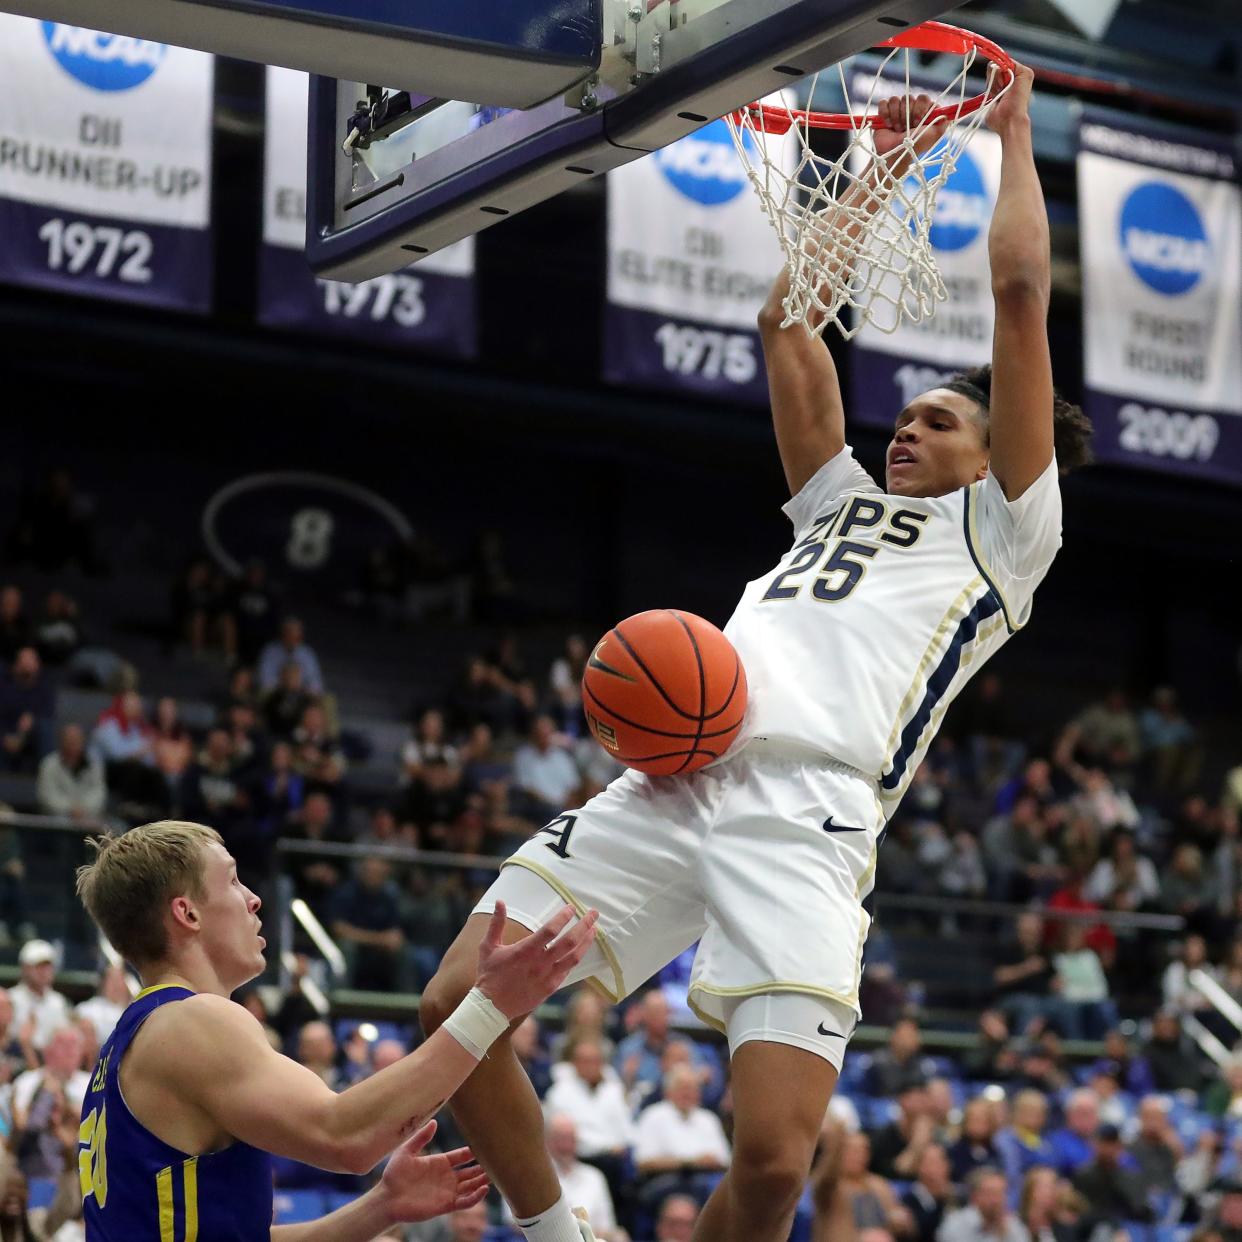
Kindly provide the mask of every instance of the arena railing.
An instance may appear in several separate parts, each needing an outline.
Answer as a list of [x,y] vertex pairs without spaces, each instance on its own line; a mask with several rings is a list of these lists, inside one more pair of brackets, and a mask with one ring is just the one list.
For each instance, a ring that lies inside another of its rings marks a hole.
[[[1049,921],[1106,924],[1116,931],[1129,930],[1173,934],[1185,929],[1185,920],[1179,915],[1106,911],[1077,912],[1023,904],[993,901],[879,893],[876,899],[885,912],[905,911],[928,915],[951,915],[1011,921],[1033,910]],[[309,856],[352,860],[367,857],[381,857],[396,865],[440,870],[497,872],[507,859],[501,857],[423,850],[401,845],[380,846],[338,842],[317,842],[288,838],[275,843],[280,859]],[[399,1020],[414,1021],[417,1011],[416,993],[386,994],[359,991],[335,985],[344,981],[334,976],[331,995],[334,1011],[356,1015],[381,1011]],[[924,1031],[924,1044],[930,1051],[965,1052],[978,1044],[974,1032],[928,1029]],[[1102,1054],[1102,1044],[1095,1041],[1066,1041],[1063,1048],[1070,1057],[1094,1057]],[[863,1024],[857,1030],[854,1042],[860,1046],[876,1045],[887,1041],[887,1029]],[[560,1010],[550,1005],[539,1014],[555,1023],[560,1020]],[[702,1028],[695,1027],[696,1036],[703,1037]],[[286,926],[290,915],[281,913]]]
[[[265,921],[277,932],[278,944],[273,945],[271,983],[282,989],[292,986],[300,988],[317,1012],[345,1016],[370,1016],[412,1022],[417,1014],[418,995],[414,991],[395,994],[358,991],[347,986],[346,957],[329,932],[296,894],[286,870],[289,860],[302,855],[354,860],[378,856],[400,866],[463,872],[498,872],[505,857],[422,850],[400,845],[369,845],[281,838],[275,843],[277,875],[264,897],[277,908]],[[79,959],[99,956],[95,933],[73,895],[72,873],[88,856],[84,839],[101,831],[125,829],[124,823],[22,813],[0,808],[0,825],[56,843],[54,850],[42,850],[45,871],[49,853],[56,856],[63,883],[57,886],[64,899],[60,928],[39,928],[42,935],[77,947]],[[876,898],[883,911],[930,915],[952,915],[1011,921],[1034,909],[1048,920],[1103,923],[1118,931],[1129,929],[1168,934],[1179,932],[1186,926],[1181,916],[1096,910],[1086,914],[999,901],[879,893]],[[977,1043],[973,1032],[927,1030],[924,1039],[929,1050],[965,1051]],[[314,947],[323,966],[312,976],[300,971],[293,951],[295,927]],[[63,970],[58,983],[71,995],[90,995],[97,976],[91,969]],[[885,1041],[885,1029],[863,1025],[855,1037],[860,1046]],[[1067,1055],[1098,1055],[1100,1044],[1066,1041]],[[16,981],[17,967],[0,964],[0,984]],[[1242,1031],[1242,1007],[1222,1011],[1229,1021]],[[541,1016],[559,1022],[560,1009],[547,1006]],[[1204,994],[1219,1008],[1210,988]],[[1188,1033],[1204,1046],[1198,1034],[1188,1027]],[[1204,1049],[1216,1060],[1218,1049]]]

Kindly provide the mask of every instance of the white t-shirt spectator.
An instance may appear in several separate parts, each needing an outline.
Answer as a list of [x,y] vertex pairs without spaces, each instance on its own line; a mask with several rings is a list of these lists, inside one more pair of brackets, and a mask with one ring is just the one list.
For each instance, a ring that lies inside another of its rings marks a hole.
[[[1165,969],[1162,979],[1162,990],[1165,1006],[1179,1013],[1188,1013],[1208,1009],[1211,1003],[1196,989],[1189,984],[1189,972],[1184,961],[1174,960]],[[1220,973],[1216,967],[1206,961],[1199,968],[1205,975],[1220,983]]]
[[33,1014],[35,1019],[32,1042],[36,1049],[43,1049],[57,1029],[69,1023],[70,1006],[66,997],[50,987],[42,996],[38,996],[24,983],[19,983],[8,990],[14,1008],[13,1031],[21,1031],[29,1017]]
[[301,668],[303,688],[312,695],[322,694],[324,686],[321,667],[316,654],[311,647],[303,643],[291,650],[277,639],[267,643],[261,651],[258,663],[258,678],[261,690],[272,690],[279,683],[281,670],[288,663],[296,664]]
[[402,763],[406,768],[418,766],[430,762],[442,762],[451,767],[459,766],[459,753],[456,747],[442,743],[429,743],[411,739],[405,744],[401,755]]
[[75,772],[66,766],[59,752],[53,751],[40,760],[37,779],[37,797],[40,810],[48,814],[65,816],[77,812],[90,817],[97,817],[103,812],[107,795],[103,765],[95,757],[85,758]]
[[730,1163],[730,1150],[719,1118],[709,1110],[699,1107],[685,1115],[669,1101],[662,1101],[646,1107],[639,1116],[636,1129],[634,1158],[640,1166],[647,1161],[672,1159],[692,1163],[706,1156],[714,1157],[723,1167]]
[[1138,902],[1154,901],[1158,898],[1160,891],[1158,876],[1152,861],[1143,855],[1135,859],[1134,881],[1119,885],[1113,861],[1109,859],[1101,859],[1091,871],[1083,890],[1084,897],[1089,901],[1099,905],[1108,905],[1116,893],[1132,897]]
[[1000,1232],[985,1228],[979,1211],[974,1205],[949,1213],[945,1218],[936,1234],[937,1242],[1030,1242],[1030,1233],[1014,1215],[1007,1215]]
[[[616,1230],[615,1210],[606,1180],[597,1168],[577,1160],[568,1173],[557,1164],[556,1172],[567,1203],[573,1207],[584,1209],[594,1229],[601,1232]],[[514,1219],[508,1203],[504,1201],[504,1218],[508,1224]]]
[[1054,958],[1056,975],[1061,985],[1060,998],[1071,1003],[1099,1003],[1107,1000],[1109,996],[1108,984],[1106,976],[1097,954],[1089,947],[1077,951],[1058,954]]
[[95,1031],[100,1046],[113,1031],[125,1007],[109,1000],[102,996],[93,996],[77,1006],[75,1012],[77,1016],[87,1018]]
[[543,752],[533,745],[523,745],[516,751],[514,759],[514,783],[519,787],[532,793],[549,806],[559,808],[567,805],[579,783],[579,773],[573,760],[565,749],[554,746]]
[[828,1114],[842,1124],[848,1133],[858,1133],[861,1128],[861,1120],[856,1106],[848,1096],[835,1092],[829,1101]]
[[557,1174],[567,1201],[575,1208],[583,1208],[595,1229],[611,1231],[617,1229],[614,1208],[606,1180],[598,1169],[582,1162],[577,1162],[568,1173],[558,1168]]
[[562,1063],[553,1067],[553,1082],[545,1097],[544,1104],[545,1115],[565,1114],[575,1122],[578,1139],[578,1154],[584,1157],[628,1147],[632,1145],[634,1128],[621,1079],[611,1068],[606,1068],[599,1084],[593,1089],[577,1074],[572,1065]]
[[[46,1073],[44,1069],[26,1070],[19,1075],[13,1085],[12,1105],[15,1112],[20,1111],[27,1114]],[[90,1084],[91,1075],[82,1069],[73,1073],[65,1084],[65,1094],[67,1102],[75,1113],[80,1113],[85,1096]]]

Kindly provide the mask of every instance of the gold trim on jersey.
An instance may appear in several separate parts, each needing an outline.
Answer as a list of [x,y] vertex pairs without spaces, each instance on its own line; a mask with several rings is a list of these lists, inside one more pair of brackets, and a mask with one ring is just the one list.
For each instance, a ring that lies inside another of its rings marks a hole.
[[855,896],[860,902],[863,897],[863,891],[868,882],[872,880],[878,862],[878,851],[875,838],[871,842],[869,862],[857,881]]
[[[1003,610],[982,626],[968,646],[964,644],[957,672],[912,748],[911,754],[917,753],[929,731],[934,736],[955,698],[949,691],[965,670],[969,669],[979,654],[982,646],[993,638],[1000,629],[1008,627]],[[899,785],[893,791],[883,791],[880,796],[891,805],[895,805],[904,795],[918,768],[918,764],[910,763]]]
[[175,1242],[174,1232],[175,1228],[175,1212],[172,1187],[172,1166],[167,1166],[156,1173],[156,1180],[159,1214],[160,1242]]
[[[597,926],[595,938],[614,974],[615,991],[610,990],[601,978],[594,976],[588,980],[614,1004],[619,1003],[627,995],[622,970],[618,959],[608,940],[605,932]],[[520,857],[513,857],[502,863],[502,869],[511,866],[523,867],[545,881],[565,902],[573,907],[581,917],[586,915],[588,907],[577,898],[561,881],[545,868],[534,862]]]
[[[859,916],[859,933],[856,951],[856,964],[854,988],[854,997],[858,996],[860,991],[863,962],[864,948],[871,921],[869,916],[860,903]],[[873,848],[872,866],[874,867],[875,853]]]
[[171,988],[180,988],[184,990],[194,991],[182,983],[165,983],[155,985],[142,989],[139,993],[135,995],[131,1004],[146,997],[151,994],[158,991]]
[[197,1242],[198,1234],[197,1169],[197,1156],[185,1162],[184,1167],[185,1229],[183,1242]]
[[1000,588],[997,576],[982,553],[976,518],[977,504],[976,488],[982,485],[981,481],[967,487],[965,503],[966,518],[964,529],[968,550],[985,581],[998,598],[1006,622],[1011,633],[1015,633],[1024,626],[1025,622],[1019,623],[1004,593]]
[[898,748],[898,743],[908,713],[914,705],[920,694],[926,692],[926,672],[932,661],[943,649],[948,636],[954,633],[974,605],[973,595],[986,584],[983,576],[977,573],[951,604],[936,628],[918,664],[911,684],[902,700],[885,746],[886,761],[890,763]]
[[[197,1186],[197,1170],[198,1156],[186,1158],[181,1164],[184,1214],[184,1229],[182,1242],[197,1242],[199,1220]],[[156,1178],[160,1233],[160,1242],[176,1242],[175,1209],[173,1194],[173,1166],[169,1165],[158,1171]]]

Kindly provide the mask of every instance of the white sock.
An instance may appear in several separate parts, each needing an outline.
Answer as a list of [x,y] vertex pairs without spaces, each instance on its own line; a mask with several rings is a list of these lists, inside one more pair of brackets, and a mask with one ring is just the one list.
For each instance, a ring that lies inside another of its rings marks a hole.
[[556,1202],[545,1211],[532,1218],[515,1220],[528,1242],[581,1242],[582,1234],[563,1193]]

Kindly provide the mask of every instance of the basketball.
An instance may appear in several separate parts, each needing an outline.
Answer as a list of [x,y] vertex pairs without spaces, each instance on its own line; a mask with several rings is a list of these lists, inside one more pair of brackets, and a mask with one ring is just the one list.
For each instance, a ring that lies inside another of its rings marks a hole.
[[747,680],[740,660],[730,641],[715,625],[691,613],[661,608],[637,614],[619,623],[598,642],[588,661],[581,686],[588,724],[597,741],[618,761],[653,777],[692,773],[723,755],[740,732],[747,705]]

